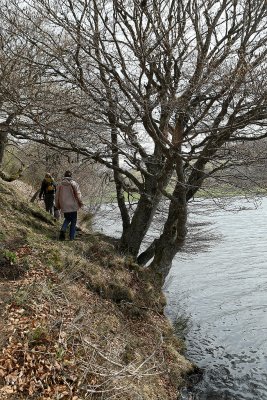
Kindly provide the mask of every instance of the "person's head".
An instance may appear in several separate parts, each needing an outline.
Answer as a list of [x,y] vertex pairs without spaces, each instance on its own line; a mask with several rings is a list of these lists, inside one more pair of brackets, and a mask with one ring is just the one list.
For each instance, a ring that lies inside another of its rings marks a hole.
[[65,172],[64,177],[72,177],[72,175],[71,170],[70,172],[69,170]]

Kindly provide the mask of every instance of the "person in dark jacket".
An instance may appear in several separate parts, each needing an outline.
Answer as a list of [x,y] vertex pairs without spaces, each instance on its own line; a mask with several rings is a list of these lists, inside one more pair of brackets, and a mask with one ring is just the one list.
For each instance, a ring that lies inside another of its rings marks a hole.
[[43,198],[45,203],[45,207],[46,211],[53,215],[54,213],[54,203],[55,199],[56,185],[54,180],[50,173],[46,173],[41,185],[40,193],[39,194],[39,198],[41,199]]

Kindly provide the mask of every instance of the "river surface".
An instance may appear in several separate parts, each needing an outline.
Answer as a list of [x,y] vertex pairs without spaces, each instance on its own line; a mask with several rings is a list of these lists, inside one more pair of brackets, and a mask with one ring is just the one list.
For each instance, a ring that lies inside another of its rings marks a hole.
[[222,400],[267,400],[267,199],[263,198],[257,208],[244,200],[236,202],[234,209],[245,206],[244,210],[236,212],[219,209],[210,203],[198,203],[194,205],[195,212],[191,218],[196,221],[200,219],[210,224],[215,239],[208,248],[200,249],[194,254],[187,254],[176,256],[164,289],[168,299],[167,313],[179,329],[179,318],[183,321],[187,346],[187,357],[205,370],[203,380],[190,392],[185,390],[181,399]]
[[[166,313],[174,323],[177,334],[185,337],[187,348],[186,356],[204,370],[203,379],[190,390],[185,389],[182,394],[182,400],[267,400],[267,199],[263,198],[257,206],[245,199],[218,205],[211,201],[197,201],[191,206],[189,232],[189,239],[184,251],[176,256],[164,288],[168,302]],[[106,224],[104,231],[115,235],[119,233],[120,227]]]

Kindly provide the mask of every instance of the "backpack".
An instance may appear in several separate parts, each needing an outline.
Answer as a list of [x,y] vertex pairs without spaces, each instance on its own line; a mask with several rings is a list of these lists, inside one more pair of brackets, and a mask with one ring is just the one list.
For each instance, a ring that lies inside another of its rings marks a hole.
[[47,193],[55,191],[55,186],[56,186],[54,181],[53,178],[45,178],[45,192]]

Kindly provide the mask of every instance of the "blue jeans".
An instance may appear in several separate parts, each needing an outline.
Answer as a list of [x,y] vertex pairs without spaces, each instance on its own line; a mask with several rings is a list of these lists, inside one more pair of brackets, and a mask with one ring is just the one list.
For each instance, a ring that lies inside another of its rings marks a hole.
[[61,228],[61,231],[66,232],[67,229],[69,224],[70,224],[70,240],[73,240],[75,236],[76,230],[77,215],[77,211],[73,212],[64,213],[64,220],[63,224]]

